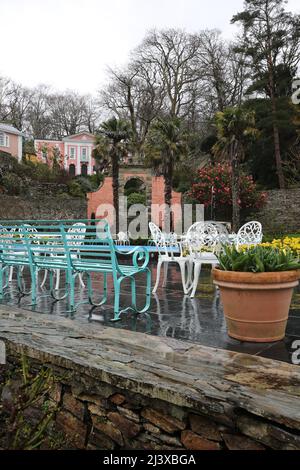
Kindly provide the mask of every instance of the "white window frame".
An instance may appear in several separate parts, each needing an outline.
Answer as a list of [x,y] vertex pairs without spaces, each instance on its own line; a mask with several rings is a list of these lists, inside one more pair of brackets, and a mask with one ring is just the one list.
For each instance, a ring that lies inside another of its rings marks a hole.
[[[88,160],[88,151],[87,147],[81,147],[81,157],[82,161],[87,162]],[[85,154],[82,153],[85,152]]]
[[3,137],[3,140],[0,140],[0,146],[5,147],[9,147],[9,137],[5,132],[1,131],[0,130],[0,135],[4,136]]
[[[76,147],[72,146],[71,148],[70,146],[69,156],[71,160],[75,160],[76,158]],[[72,154],[73,152],[71,151],[74,151],[74,154]]]
[[47,161],[48,155],[48,149],[46,148],[42,149],[41,148],[42,159],[45,161]]

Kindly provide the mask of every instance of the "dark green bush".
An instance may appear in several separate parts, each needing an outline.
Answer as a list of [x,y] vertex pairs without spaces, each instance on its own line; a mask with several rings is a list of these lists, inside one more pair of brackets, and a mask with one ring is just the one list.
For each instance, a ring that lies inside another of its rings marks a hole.
[[143,193],[132,193],[128,195],[127,202],[128,207],[129,207],[135,204],[141,204],[146,205],[146,195]]
[[9,195],[17,195],[21,194],[24,188],[22,179],[17,175],[14,173],[7,172],[2,178],[1,182],[3,187],[4,187]]
[[70,196],[75,197],[79,197],[84,198],[86,194],[82,187],[80,183],[75,180],[73,180],[69,185],[69,192]]
[[89,179],[93,187],[93,190],[96,190],[104,180],[105,177],[104,176],[102,173],[97,173],[90,176],[89,175]]

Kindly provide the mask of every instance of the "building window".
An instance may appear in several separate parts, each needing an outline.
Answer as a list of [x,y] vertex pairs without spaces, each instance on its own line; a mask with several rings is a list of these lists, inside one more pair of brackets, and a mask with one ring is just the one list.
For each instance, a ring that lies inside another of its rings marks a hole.
[[82,147],[81,150],[81,160],[86,161],[87,161],[87,149],[86,147]]
[[70,159],[75,159],[75,147],[71,147],[70,150]]
[[9,147],[9,139],[8,134],[7,136],[4,132],[0,132],[0,146],[5,147]]

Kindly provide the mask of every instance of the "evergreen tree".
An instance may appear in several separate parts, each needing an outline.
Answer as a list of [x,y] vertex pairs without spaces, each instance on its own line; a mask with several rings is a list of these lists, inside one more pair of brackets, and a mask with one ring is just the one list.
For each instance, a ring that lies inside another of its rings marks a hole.
[[249,92],[255,91],[270,99],[271,105],[272,131],[277,175],[280,189],[285,187],[285,181],[282,162],[282,157],[279,127],[278,100],[282,94],[289,92],[292,78],[295,74],[300,60],[300,16],[286,11],[284,7],[286,2],[282,0],[244,0],[244,10],[233,17],[232,22],[242,24],[243,30],[236,52],[244,53],[251,72],[252,82]]

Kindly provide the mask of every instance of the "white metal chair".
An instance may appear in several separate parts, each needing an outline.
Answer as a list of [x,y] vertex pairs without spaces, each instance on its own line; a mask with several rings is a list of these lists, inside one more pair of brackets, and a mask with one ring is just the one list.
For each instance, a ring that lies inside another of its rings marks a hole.
[[166,237],[159,228],[154,223],[150,222],[149,226],[152,238],[157,248],[158,252],[158,258],[157,271],[156,282],[152,293],[156,293],[159,285],[161,269],[162,265],[164,268],[164,274],[163,287],[166,286],[168,270],[168,265],[171,263],[177,263],[180,267],[183,290],[186,295],[188,293],[187,289],[186,280],[186,271],[189,267],[189,257],[184,257],[182,251],[182,245],[176,241],[173,244],[170,240],[166,243]]
[[188,285],[189,283],[188,292],[191,291],[190,297],[194,299],[197,288],[202,266],[204,264],[208,264],[214,267],[219,263],[216,254],[222,242],[222,238],[215,223],[205,222],[198,222],[190,227],[186,236],[186,242],[188,246],[190,254],[190,265],[192,264],[192,270],[190,266],[189,273],[193,272],[193,280],[189,274]]
[[257,221],[251,221],[242,226],[239,231],[237,235],[235,241],[235,243],[237,250],[240,246],[245,245],[255,245],[261,243],[262,241],[263,236],[262,227],[261,223]]
[[[35,235],[33,234],[37,234],[37,229],[29,224],[24,224],[23,227],[23,229],[18,228],[17,226],[10,229],[10,233],[12,237],[18,237],[21,239],[23,238],[23,234],[22,229],[23,231],[25,227],[27,232],[33,236]],[[8,281],[11,282],[12,282],[13,278],[13,272],[14,268],[12,265],[9,270],[9,277]]]
[[215,221],[207,221],[205,222],[215,227],[218,233],[218,240],[220,244],[229,244],[230,242],[230,236],[228,231],[224,223],[219,222]]
[[[80,246],[82,243],[85,237],[86,229],[86,224],[80,222],[74,224],[68,229],[67,233],[66,238],[71,241],[71,244],[75,246]],[[55,289],[57,290],[59,289],[60,281],[60,271],[58,268],[56,271],[56,276]],[[44,278],[41,284],[41,289],[45,285],[48,273],[46,270],[45,273]],[[85,285],[82,278],[82,276],[79,272],[78,278],[79,276],[79,281],[82,287],[85,287]],[[50,245],[56,241],[50,241],[46,244]],[[62,256],[64,256],[64,253],[62,253]]]
[[130,245],[130,236],[129,232],[122,232],[122,231],[117,234],[117,235],[116,245]]

